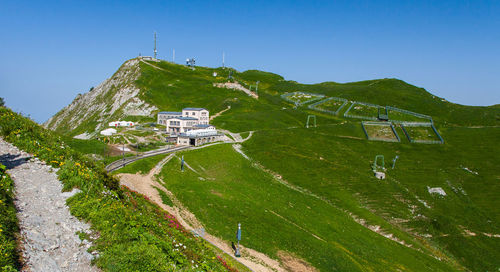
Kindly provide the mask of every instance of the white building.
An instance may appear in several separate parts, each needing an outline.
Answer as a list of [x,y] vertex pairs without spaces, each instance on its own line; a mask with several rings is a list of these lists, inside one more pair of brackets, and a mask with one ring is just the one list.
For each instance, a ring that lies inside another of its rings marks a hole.
[[112,121],[114,122],[110,122],[109,125],[111,127],[131,127],[135,125],[134,122],[128,121]]
[[182,116],[182,112],[174,112],[162,111],[164,112],[159,112],[158,115],[157,124],[164,125],[166,126],[167,124],[167,120],[171,118],[180,117]]
[[166,131],[171,134],[177,134],[186,132],[193,129],[194,126],[198,124],[198,119],[191,117],[186,117],[183,116],[179,117],[169,118],[166,123]]
[[209,124],[209,111],[203,108],[184,108],[182,111],[182,116],[189,117],[193,117],[198,119],[199,120],[199,124],[205,124],[203,125]]
[[209,125],[209,111],[203,108],[185,108],[180,112],[159,112],[157,122],[158,124],[166,126],[166,131],[171,134],[175,134],[184,133],[191,130],[196,129],[206,128],[211,125]]
[[177,138],[177,145],[185,145],[198,146],[204,144],[218,141],[222,140],[223,134],[219,134],[214,126],[208,125],[200,125],[202,126],[206,126],[205,128],[195,129],[189,131],[184,133],[180,133]]

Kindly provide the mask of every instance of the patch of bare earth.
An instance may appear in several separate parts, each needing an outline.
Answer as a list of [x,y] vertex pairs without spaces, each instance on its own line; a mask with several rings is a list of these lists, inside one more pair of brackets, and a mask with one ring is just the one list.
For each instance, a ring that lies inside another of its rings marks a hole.
[[298,272],[315,272],[319,271],[304,260],[303,260],[288,253],[283,251],[279,251],[278,256],[287,271]]
[[[146,196],[160,207],[176,217],[180,224],[188,230],[195,230],[205,227],[197,219],[195,215],[190,212],[172,193],[156,180],[156,176],[167,162],[175,156],[171,154],[155,166],[147,175],[133,174],[118,174],[117,176],[120,180],[120,184]],[[281,266],[279,261],[273,259],[264,254],[249,248],[240,245],[240,251],[242,256],[236,260],[249,268],[253,271],[279,271],[277,272],[288,271]],[[202,238],[209,242],[230,256],[234,254],[232,247],[229,243],[212,235],[206,233]],[[164,204],[158,192],[154,187],[159,188],[165,192],[176,206],[172,207]],[[212,192],[217,195],[219,192]]]
[[258,99],[258,95],[254,92],[251,91],[243,86],[237,82],[233,83],[232,82],[229,82],[225,83],[214,83],[213,86],[220,88],[225,88],[230,89],[239,90],[244,92],[250,96],[256,99]]
[[229,105],[228,104],[227,108],[219,112],[214,115],[210,116],[210,121],[211,121],[225,112],[231,109],[231,106]]

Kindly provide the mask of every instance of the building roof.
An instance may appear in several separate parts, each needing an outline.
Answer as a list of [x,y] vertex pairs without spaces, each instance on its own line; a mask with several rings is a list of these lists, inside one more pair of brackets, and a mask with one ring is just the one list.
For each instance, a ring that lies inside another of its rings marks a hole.
[[186,120],[198,120],[198,118],[191,117],[187,117],[179,116],[181,117],[176,117],[168,118],[167,120],[175,119]]
[[185,110],[196,111],[207,110],[204,108],[184,108],[183,111]]
[[192,138],[190,139],[197,138],[209,137],[216,136],[221,136],[224,134],[221,134],[217,132],[218,133],[207,135],[190,135],[185,133],[181,133],[177,135],[178,137],[185,138]]
[[161,111],[163,112],[158,112],[158,114],[169,114],[182,115],[182,112],[175,112],[165,111]]
[[198,124],[193,126],[194,127],[203,128],[207,128],[213,126],[209,124]]

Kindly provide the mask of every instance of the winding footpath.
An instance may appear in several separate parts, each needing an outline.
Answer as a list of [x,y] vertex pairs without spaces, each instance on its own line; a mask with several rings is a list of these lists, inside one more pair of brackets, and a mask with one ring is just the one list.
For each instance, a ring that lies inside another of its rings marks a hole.
[[9,173],[15,183],[16,196],[15,203],[17,209],[20,228],[23,265],[22,271],[100,271],[95,267],[91,265],[92,255],[86,251],[91,245],[86,241],[81,241],[75,232],[84,232],[89,233],[89,225],[81,222],[70,213],[65,201],[79,190],[61,193],[63,187],[56,174],[57,169],[51,167],[36,158],[31,158],[30,154],[22,151],[0,138],[0,163],[6,165]]

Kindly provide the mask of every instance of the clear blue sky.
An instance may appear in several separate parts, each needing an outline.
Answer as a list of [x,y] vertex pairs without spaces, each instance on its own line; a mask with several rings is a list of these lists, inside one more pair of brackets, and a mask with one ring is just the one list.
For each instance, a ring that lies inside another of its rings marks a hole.
[[153,55],[153,31],[158,31],[159,58],[170,59],[175,47],[177,63],[194,56],[198,65],[215,67],[221,65],[221,52],[226,51],[226,64],[239,70],[259,69],[280,74],[289,79],[304,83],[315,83],[325,81],[347,82],[378,78],[398,78],[423,88],[452,102],[469,105],[491,105],[500,103],[500,1],[169,1],[0,1],[0,96],[5,98],[7,106],[30,116],[41,123],[71,102],[76,95],[87,91],[112,75],[123,62],[140,54]]

